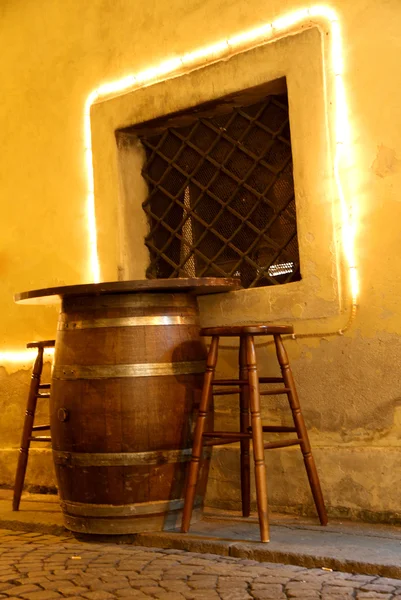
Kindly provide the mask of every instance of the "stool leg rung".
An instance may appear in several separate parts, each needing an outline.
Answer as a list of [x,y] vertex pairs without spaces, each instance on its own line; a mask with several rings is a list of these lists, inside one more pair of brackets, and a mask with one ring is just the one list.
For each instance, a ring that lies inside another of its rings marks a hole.
[[211,439],[207,439],[203,442],[203,446],[211,447],[215,446],[226,445],[235,443],[243,441],[243,438],[237,437],[239,438],[221,439],[215,439],[217,440]]
[[215,379],[212,383],[212,386],[216,386],[221,385],[221,386],[238,385],[248,385],[248,381],[240,376],[240,379],[229,379],[219,380]]
[[291,390],[289,388],[285,387],[284,388],[280,388],[272,390],[263,390],[258,393],[262,396],[278,395],[283,394],[289,394],[287,393]]
[[240,438],[249,439],[251,437],[249,432],[237,432],[217,431],[212,431],[214,432],[209,432],[203,433],[203,438],[223,438],[228,439],[235,438],[242,439]]
[[295,427],[287,426],[262,426],[263,432],[271,432],[282,433],[297,432],[297,430]]
[[301,439],[291,439],[287,440],[283,440],[274,442],[270,442],[264,443],[264,448],[267,449],[274,449],[293,446],[295,445],[299,445],[303,442],[302,441]]
[[32,431],[50,431],[50,425],[37,425],[32,427]]
[[241,388],[228,388],[224,390],[213,390],[213,396],[224,395],[229,395],[241,393]]

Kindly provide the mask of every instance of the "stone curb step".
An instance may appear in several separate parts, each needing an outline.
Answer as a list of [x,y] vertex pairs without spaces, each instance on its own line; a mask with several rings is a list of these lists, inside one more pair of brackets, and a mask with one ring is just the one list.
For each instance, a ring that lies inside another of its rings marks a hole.
[[[61,525],[54,524],[18,522],[0,518],[0,528],[16,531],[35,532],[65,537],[67,535],[73,539],[86,541],[123,544],[130,544],[139,546],[181,550],[205,554],[211,554],[230,557],[255,560],[259,562],[267,562],[294,565],[309,568],[313,568],[394,578],[401,578],[401,565],[380,563],[380,553],[378,548],[378,562],[365,561],[349,558],[337,558],[327,553],[321,553],[317,547],[314,554],[303,552],[298,549],[291,552],[273,548],[271,544],[239,542],[176,533],[160,532],[150,532],[120,536],[105,536],[75,535],[69,532]],[[376,543],[380,544],[381,540],[377,539]],[[295,541],[294,546],[299,546]]]

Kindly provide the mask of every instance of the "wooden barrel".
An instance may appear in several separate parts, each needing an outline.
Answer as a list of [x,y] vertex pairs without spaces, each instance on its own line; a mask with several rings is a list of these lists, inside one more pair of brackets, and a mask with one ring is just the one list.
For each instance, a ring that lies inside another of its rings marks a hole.
[[[64,298],[59,322],[52,378],[51,409],[51,430],[54,461],[66,527],[72,531],[99,534],[123,534],[141,531],[166,529],[176,526],[181,516],[186,466],[191,454],[193,424],[200,398],[206,351],[199,335],[198,312],[196,298],[186,293],[128,293],[121,295],[77,296]],[[207,477],[208,457],[203,465],[197,504],[201,505]]]

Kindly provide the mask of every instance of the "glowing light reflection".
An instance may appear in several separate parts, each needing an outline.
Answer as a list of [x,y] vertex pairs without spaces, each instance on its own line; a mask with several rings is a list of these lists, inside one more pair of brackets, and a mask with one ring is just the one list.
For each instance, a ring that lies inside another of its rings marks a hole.
[[170,73],[172,73],[182,68],[182,59],[178,58],[174,58],[169,60],[165,61],[159,65],[145,70],[135,75],[135,80],[138,84],[145,83],[149,83],[153,81]]
[[332,61],[332,67],[333,71],[336,76],[342,76],[344,71],[343,56],[341,49],[342,47],[342,40],[340,24],[336,19],[331,22],[331,31],[333,39],[336,41],[335,47],[333,44]]
[[268,23],[261,26],[248,31],[242,32],[228,39],[228,45],[234,48],[237,46],[241,46],[249,42],[249,43],[253,44],[257,40],[264,41],[272,34],[273,30],[272,24]]
[[301,24],[304,20],[309,18],[309,9],[305,8],[297,11],[292,12],[279,18],[272,22],[272,28],[280,32],[287,29],[297,25]]
[[[14,364],[26,365],[30,368],[37,355],[37,350],[33,349],[27,349],[22,351],[4,351],[0,352],[0,364],[5,365],[9,363]],[[54,351],[54,347],[49,349],[45,349],[44,354],[44,360],[49,361],[53,361]]]
[[331,25],[333,21],[338,21],[337,15],[334,9],[326,5],[314,5],[308,9],[309,16],[313,17],[322,18],[328,21]]

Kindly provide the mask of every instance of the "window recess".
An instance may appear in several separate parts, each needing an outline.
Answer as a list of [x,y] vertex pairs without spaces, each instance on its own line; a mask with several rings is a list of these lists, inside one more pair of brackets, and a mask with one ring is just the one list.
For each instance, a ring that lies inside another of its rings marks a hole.
[[283,284],[301,279],[298,243],[288,102],[284,78],[277,93],[261,94],[261,86],[132,128],[146,151],[146,159],[141,172],[148,185],[148,196],[142,205],[147,217],[149,228],[145,243],[149,250],[150,261],[146,273],[148,278],[239,276],[245,288]]

